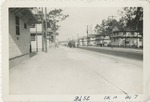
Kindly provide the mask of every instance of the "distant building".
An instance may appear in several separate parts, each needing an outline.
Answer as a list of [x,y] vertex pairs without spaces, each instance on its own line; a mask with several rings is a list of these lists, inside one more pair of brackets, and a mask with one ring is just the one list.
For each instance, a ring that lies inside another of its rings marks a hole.
[[[38,51],[36,50],[41,51],[42,51],[42,24],[37,24],[35,25],[30,27],[31,37],[32,52],[33,51]],[[53,33],[51,29],[49,28],[47,28],[47,47],[52,46],[50,45],[53,41],[54,34],[53,36],[52,32]],[[43,36],[46,37],[45,33],[43,33]]]
[[87,36],[83,36],[81,40],[82,44],[82,46],[87,46]]
[[60,45],[64,46],[68,46],[69,41],[60,41],[60,43],[59,41]]
[[95,34],[89,34],[88,36],[89,42],[89,46],[96,46],[96,40],[95,42],[96,39]]
[[111,40],[110,39],[110,34],[96,34],[96,45],[99,46],[105,46],[105,47],[110,45]]
[[82,37],[81,37],[77,40],[79,40],[79,46],[83,46],[83,44]]
[[[37,24],[35,25],[30,27],[31,37],[31,43],[32,49],[31,47],[32,52],[34,52],[38,50],[38,51],[42,51],[42,24]],[[37,34],[37,35],[36,36],[36,34]],[[37,38],[36,39],[36,37],[37,37]],[[37,40],[37,41],[36,42],[36,40]]]
[[143,47],[143,39],[142,34],[143,36],[142,31],[140,31],[128,29],[124,30],[118,28],[120,27],[114,27],[112,36],[111,37],[111,44],[112,46],[121,47],[134,47],[138,48],[139,47]]
[[10,8],[9,11],[9,63],[10,67],[11,67],[17,64],[26,59],[28,59],[31,55],[31,44],[30,29],[30,25],[38,23],[37,19],[36,18],[31,11],[27,8]]

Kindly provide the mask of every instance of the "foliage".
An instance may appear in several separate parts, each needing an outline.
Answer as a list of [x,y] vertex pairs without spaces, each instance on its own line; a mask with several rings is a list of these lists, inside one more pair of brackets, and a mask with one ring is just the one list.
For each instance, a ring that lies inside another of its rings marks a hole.
[[105,20],[102,20],[101,24],[97,24],[95,27],[95,29],[94,29],[97,34],[111,34],[112,32],[114,27],[116,26],[120,29],[118,30],[127,30],[125,29],[136,30],[143,31],[143,8],[141,7],[124,7],[122,10],[118,11],[120,16],[121,16],[119,20],[117,22],[117,20],[113,18],[108,18],[107,20],[103,19]]
[[57,32],[58,31],[60,27],[61,26],[57,23],[64,20],[68,17],[70,16],[68,15],[63,14],[63,10],[61,9],[55,9],[51,11],[50,11],[47,16],[49,24],[49,28],[50,27],[52,31],[56,32],[56,35],[60,34]]
[[143,28],[143,8],[141,7],[125,7],[125,9],[124,7],[122,11],[120,11],[121,18],[119,19],[123,21],[121,22],[125,24],[123,25],[127,28],[135,30],[141,30],[142,32]]
[[103,22],[99,25],[98,23],[95,27],[95,32],[98,34],[108,34],[112,33],[113,28],[117,25],[118,21],[117,23],[117,20],[108,18],[106,21],[105,19],[101,21]]

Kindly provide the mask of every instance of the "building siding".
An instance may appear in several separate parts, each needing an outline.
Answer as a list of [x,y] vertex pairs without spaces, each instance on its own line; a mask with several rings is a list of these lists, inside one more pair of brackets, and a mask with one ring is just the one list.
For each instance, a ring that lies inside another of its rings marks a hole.
[[[9,58],[13,58],[18,56],[26,54],[30,52],[30,32],[28,24],[26,30],[24,27],[24,22],[21,20],[19,20],[20,30],[20,35],[16,35],[16,26],[15,19],[15,15],[9,12]],[[18,37],[19,39],[16,38]]]

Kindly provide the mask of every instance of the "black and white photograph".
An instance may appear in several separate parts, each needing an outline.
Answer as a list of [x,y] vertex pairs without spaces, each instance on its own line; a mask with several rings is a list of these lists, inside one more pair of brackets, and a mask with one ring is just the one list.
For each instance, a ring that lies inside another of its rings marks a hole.
[[133,94],[137,93],[139,94],[143,93],[142,79],[143,73],[143,7],[125,7],[117,8],[113,7],[105,8],[85,8],[62,8],[34,7],[32,8],[9,8],[9,64],[10,72],[9,70],[10,78],[10,94],[82,94],[86,93],[91,94]]
[[128,101],[134,97],[134,99],[138,98],[145,93],[144,78],[144,51],[145,47],[144,36],[144,21],[145,23],[144,14],[145,10],[142,5],[134,6],[119,6],[99,7],[95,6],[91,7],[51,6],[33,6],[29,6],[13,7],[12,6],[8,7],[8,21],[5,23],[8,23],[8,56],[8,60],[8,73],[6,74],[8,77],[8,94],[12,96],[20,96],[41,95],[74,95],[73,101],[91,101],[92,97],[91,95],[101,95],[105,97],[101,100],[109,101],[118,97],[114,95],[122,95]]

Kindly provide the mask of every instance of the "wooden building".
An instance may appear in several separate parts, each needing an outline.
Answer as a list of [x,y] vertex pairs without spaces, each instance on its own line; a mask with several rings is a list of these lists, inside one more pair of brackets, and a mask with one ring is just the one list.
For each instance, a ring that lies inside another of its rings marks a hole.
[[31,55],[31,42],[30,29],[30,25],[38,23],[37,19],[34,15],[30,10],[29,8],[10,8],[9,11],[9,57],[10,67],[12,67],[17,64],[24,60],[29,58]]
[[80,41],[81,46],[87,46],[87,36],[83,36]]
[[111,36],[111,44],[112,46],[121,47],[129,47],[142,48],[143,46],[143,39],[142,35],[143,37],[143,32],[141,31],[129,29],[122,30],[124,29],[120,29],[117,27],[116,26],[113,30],[113,34]]
[[95,38],[96,40],[95,34],[89,34],[88,37],[88,45],[91,46],[96,46],[96,43]]
[[105,46],[105,47],[110,45],[111,40],[110,39],[110,34],[96,34],[96,40],[95,38],[96,42],[96,45],[99,46]]

